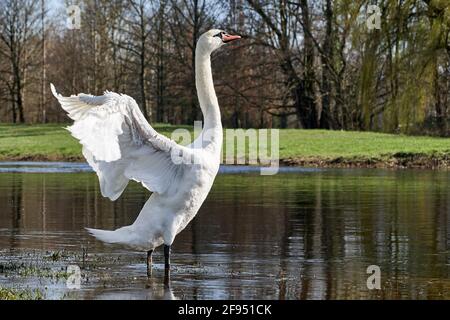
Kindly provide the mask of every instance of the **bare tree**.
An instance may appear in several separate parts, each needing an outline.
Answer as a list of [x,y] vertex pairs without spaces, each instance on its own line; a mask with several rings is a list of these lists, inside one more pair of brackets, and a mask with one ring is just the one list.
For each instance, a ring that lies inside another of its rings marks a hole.
[[198,107],[195,84],[195,53],[197,41],[203,32],[213,27],[215,16],[215,10],[217,10],[218,3],[214,1],[202,0],[172,0],[172,7],[174,11],[173,18],[173,22],[170,26],[173,38],[177,47],[177,58],[183,68],[188,70],[188,78],[183,79],[189,88],[190,113],[185,118],[189,124],[198,119]]
[[[291,97],[292,105],[287,108],[295,108],[299,123],[302,128],[314,128],[318,127],[318,121],[317,108],[315,102],[315,89],[314,85],[316,78],[314,71],[314,51],[313,42],[310,31],[311,29],[311,22],[307,0],[301,0],[298,4],[283,0],[269,3],[255,0],[246,0],[252,9],[258,14],[262,21],[267,32],[260,41],[263,45],[268,46],[277,51],[277,57],[280,67],[285,75],[285,86]],[[300,48],[298,33],[301,25],[303,32],[303,53]],[[299,7],[301,10],[301,17],[296,13]]]
[[37,42],[35,40],[38,28],[36,26],[39,20],[38,0],[27,0],[23,1],[15,0],[6,0],[1,2],[0,7],[1,16],[0,17],[0,56],[4,59],[9,62],[9,69],[1,71],[2,82],[6,84],[9,92],[12,111],[12,121],[25,123],[24,106],[24,92],[25,88],[28,84],[27,79],[27,72],[29,68],[34,62],[35,55],[37,48]]
[[216,51],[212,59],[215,83],[225,126],[242,127],[264,126],[362,130],[449,135],[450,67],[450,26],[448,22],[449,2],[428,0],[398,1],[381,0],[377,2],[382,14],[381,29],[369,30],[364,19],[371,0],[161,0],[77,0],[82,16],[81,29],[70,30],[65,27],[66,12],[64,7],[58,14],[46,0],[2,0],[0,4],[0,101],[0,121],[21,122],[65,121],[66,117],[49,96],[48,81],[53,81],[63,92],[100,94],[104,89],[126,93],[135,98],[149,120],[179,124],[190,124],[200,116],[195,85],[195,57],[196,43],[203,32],[211,28],[227,29],[244,35],[245,40],[231,44],[232,50]]
[[149,47],[148,49],[151,31],[150,25],[148,22],[151,17],[153,8],[153,4],[151,0],[130,0],[129,3],[131,7],[131,16],[128,22],[130,26],[129,33],[129,40],[126,47],[137,59],[136,61],[138,65],[138,74],[140,94],[140,101],[142,110],[145,117],[149,119],[151,112],[149,113],[148,105],[147,88],[146,84],[147,80],[149,65],[148,63],[149,59]]
[[166,106],[165,101],[166,80],[167,54],[167,44],[166,44],[169,33],[165,32],[168,24],[166,22],[167,16],[166,11],[168,7],[168,0],[162,0],[159,4],[158,13],[155,19],[156,41],[155,40],[156,51],[155,60],[156,58],[155,66],[156,98],[156,122],[167,122],[167,116],[165,113]]
[[46,90],[47,86],[46,77],[46,34],[45,25],[46,11],[45,0],[41,0],[41,32],[42,38],[41,43],[41,52],[42,56],[41,67],[41,85],[40,104],[40,108],[39,108],[41,116],[41,122],[43,123],[47,122],[46,115]]

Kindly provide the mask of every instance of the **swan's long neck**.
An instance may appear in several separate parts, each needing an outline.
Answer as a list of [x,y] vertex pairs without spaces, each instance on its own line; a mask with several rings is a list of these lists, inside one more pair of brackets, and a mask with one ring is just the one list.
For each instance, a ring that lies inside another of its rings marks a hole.
[[220,110],[214,87],[211,66],[210,54],[205,52],[199,47],[197,47],[195,60],[196,84],[197,92],[200,105],[204,118],[204,125],[203,132],[208,132],[208,135],[212,135],[212,142],[219,147],[219,153],[222,143],[222,130]]

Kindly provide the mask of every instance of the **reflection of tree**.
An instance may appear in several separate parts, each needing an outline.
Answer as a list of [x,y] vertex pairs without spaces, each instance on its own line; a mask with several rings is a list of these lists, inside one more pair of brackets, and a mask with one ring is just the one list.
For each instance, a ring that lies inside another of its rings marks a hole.
[[20,243],[18,243],[18,237],[21,233],[21,228],[23,221],[23,216],[25,213],[22,214],[22,177],[17,175],[13,175],[11,180],[11,195],[10,193],[11,200],[5,203],[11,203],[12,230],[10,240],[10,247],[15,248],[20,246]]
[[[97,177],[92,174],[2,174],[0,181],[0,187],[4,192],[0,196],[1,206],[0,226],[11,230],[11,242],[15,242],[17,246],[28,246],[42,248],[46,245],[50,248],[58,245],[51,234],[55,232],[69,231],[82,232],[86,226],[97,227],[103,227],[109,229],[131,223],[139,212],[148,195],[141,191],[135,193],[137,185],[132,185],[120,200],[115,204],[99,195]],[[32,232],[40,232],[44,235],[31,240],[20,236]],[[10,221],[1,220],[6,217],[10,217]]]
[[45,233],[47,228],[46,223],[47,225],[46,212],[47,214],[46,204],[47,200],[46,193],[47,190],[46,185],[46,177],[47,176],[43,175],[42,180],[42,185],[41,189],[42,195],[42,199],[40,208],[42,224],[42,230],[45,235]]

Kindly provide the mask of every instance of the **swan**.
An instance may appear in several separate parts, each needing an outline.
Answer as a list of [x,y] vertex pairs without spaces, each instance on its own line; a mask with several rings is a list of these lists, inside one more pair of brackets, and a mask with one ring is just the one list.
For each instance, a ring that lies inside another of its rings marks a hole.
[[170,270],[170,257],[171,247],[177,234],[181,232],[195,216],[210,191],[219,168],[223,135],[219,106],[213,82],[210,57],[213,52],[225,44],[241,38],[237,35],[231,35],[223,30],[213,29],[201,35],[197,43],[195,58],[196,85],[198,97],[204,120],[202,133],[191,145],[183,146],[160,134],[147,122],[134,99],[126,95],[107,91],[101,97],[82,93],[68,97],[58,94],[53,84],[50,84],[52,92],[68,115],[74,121],[73,125],[67,128],[76,139],[81,143],[83,155],[98,177],[102,196],[109,198],[113,201],[119,198],[131,179],[139,182],[152,193],[133,224],[112,231],[86,228],[91,235],[106,243],[123,245],[141,251],[147,252],[147,275],[151,275],[153,250],[164,244],[165,271]]

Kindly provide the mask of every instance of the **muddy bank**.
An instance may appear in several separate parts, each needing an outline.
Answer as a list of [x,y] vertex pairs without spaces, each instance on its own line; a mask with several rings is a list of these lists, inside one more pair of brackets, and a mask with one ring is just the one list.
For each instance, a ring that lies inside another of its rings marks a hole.
[[383,155],[379,157],[353,157],[349,158],[343,157],[330,158],[310,157],[294,157],[279,160],[282,166],[324,167],[327,168],[384,168],[403,169],[407,168],[436,169],[450,169],[450,155],[446,154],[431,154],[409,153],[396,153],[394,154]]
[[[410,153],[398,152],[400,153],[382,155],[378,157],[368,157],[364,156],[352,157],[336,157],[332,158],[316,157],[306,157],[302,156],[285,158],[280,159],[280,166],[291,166],[312,167],[317,168],[321,167],[326,168],[384,168],[401,169],[410,168],[433,169],[450,169],[450,154],[442,154],[438,153],[434,154]],[[83,156],[46,155],[4,156],[0,155],[0,161],[50,161],[73,162],[86,162]]]
[[10,156],[0,155],[0,161],[17,161],[44,162],[48,161],[51,162],[86,162],[85,158],[82,156],[76,156],[54,155],[44,155],[38,154],[40,155],[24,155]]

